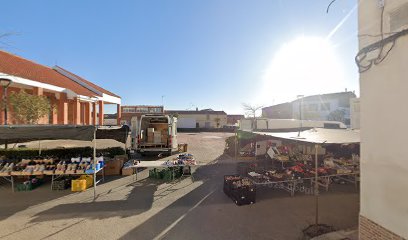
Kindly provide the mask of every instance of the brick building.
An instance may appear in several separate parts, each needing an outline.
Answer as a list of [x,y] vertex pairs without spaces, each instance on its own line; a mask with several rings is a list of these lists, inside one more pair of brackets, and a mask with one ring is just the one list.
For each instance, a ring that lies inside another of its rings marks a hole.
[[[49,100],[51,105],[55,106],[48,116],[39,120],[38,124],[63,124],[86,125],[103,125],[104,117],[104,104],[113,104],[117,105],[117,122],[120,123],[121,111],[121,98],[113,93],[102,88],[86,80],[85,79],[58,66],[50,67],[44,66],[31,61],[0,50],[0,79],[10,81],[10,85],[7,88],[7,95],[23,90],[30,94],[46,96]],[[9,103],[8,108],[8,124],[15,124],[13,117],[13,110]],[[4,111],[1,111],[0,118],[0,124],[4,124],[5,120]],[[4,99],[3,91],[0,91],[0,99]]]
[[145,114],[163,114],[164,110],[163,106],[142,105],[127,105],[125,106],[121,106],[121,110],[122,114],[121,119],[121,124],[127,125],[131,126],[131,119],[136,116],[138,120],[141,116]]

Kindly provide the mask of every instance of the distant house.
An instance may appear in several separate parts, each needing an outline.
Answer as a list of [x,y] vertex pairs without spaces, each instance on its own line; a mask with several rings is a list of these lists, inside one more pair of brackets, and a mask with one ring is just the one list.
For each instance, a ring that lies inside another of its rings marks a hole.
[[238,121],[245,118],[245,116],[243,115],[227,115],[227,124],[230,125],[234,125],[238,124]]
[[[104,104],[113,104],[117,105],[118,115],[117,114],[116,124],[120,123],[120,113],[121,97],[59,66],[48,67],[6,52],[0,50],[0,81],[8,83],[7,92],[8,96],[14,92],[25,91],[29,94],[47,97],[52,106],[55,106],[49,114],[39,120],[38,124],[60,124],[65,125],[69,124],[78,125],[103,125],[104,121]],[[13,109],[9,102],[7,109],[8,109],[7,120],[7,124],[19,124],[13,117]],[[1,110],[0,119],[0,124],[5,124],[5,116]],[[0,91],[0,99],[3,99],[3,91]]]
[[276,119],[292,119],[293,117],[293,110],[292,103],[288,102],[289,103],[284,103],[275,105],[273,106],[262,108],[262,116],[267,118]]
[[263,117],[274,119],[299,119],[308,120],[314,120],[323,121],[328,120],[344,122],[346,125],[350,125],[350,99],[356,98],[355,92],[346,91],[344,92],[308,96],[289,102],[263,108],[262,113]]
[[183,110],[166,110],[164,113],[177,116],[178,120],[177,124],[178,128],[183,129],[204,128],[208,129],[213,128],[221,128],[227,124],[227,114],[223,111],[215,111],[211,109],[197,110],[193,111]]

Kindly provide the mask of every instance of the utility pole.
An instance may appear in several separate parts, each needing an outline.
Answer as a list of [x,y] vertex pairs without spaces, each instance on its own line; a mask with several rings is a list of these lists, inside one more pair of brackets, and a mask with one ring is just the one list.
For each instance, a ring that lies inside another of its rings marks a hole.
[[302,120],[302,111],[303,99],[304,95],[297,95],[298,101],[299,111],[299,115],[300,125],[298,133],[298,137],[300,137],[300,133],[303,127]]

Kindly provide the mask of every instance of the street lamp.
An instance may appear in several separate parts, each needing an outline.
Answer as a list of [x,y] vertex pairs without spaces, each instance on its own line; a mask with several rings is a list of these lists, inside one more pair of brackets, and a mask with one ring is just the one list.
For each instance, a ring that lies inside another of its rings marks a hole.
[[[7,111],[8,107],[7,104],[7,89],[11,83],[12,81],[10,79],[0,78],[0,84],[3,88],[3,95],[4,113],[4,125],[8,125],[7,119],[8,121]],[[5,149],[7,149],[8,148],[7,141],[5,143]]]
[[302,125],[302,107],[303,99],[304,95],[297,95],[297,99],[299,100],[300,99],[299,103],[298,101],[299,111],[299,115],[300,125],[298,133],[298,137],[300,137],[300,133],[303,126]]

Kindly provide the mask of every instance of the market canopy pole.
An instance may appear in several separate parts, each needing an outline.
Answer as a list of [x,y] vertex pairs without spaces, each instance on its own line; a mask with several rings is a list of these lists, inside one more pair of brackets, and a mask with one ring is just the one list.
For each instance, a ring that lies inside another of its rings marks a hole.
[[95,127],[94,132],[94,137],[93,142],[94,140],[93,151],[93,179],[94,187],[93,186],[94,193],[94,197],[93,199],[95,202],[96,198],[96,135],[97,127]]
[[[315,186],[314,184],[315,192],[314,190],[315,196],[315,223],[316,227],[318,227],[319,221],[319,194],[318,175],[318,150],[319,144],[316,143],[315,146]],[[325,141],[320,144],[322,144],[326,143],[326,141]]]
[[318,194],[319,196],[318,181],[318,148],[318,144],[315,144],[315,187],[314,185],[315,191],[315,209],[316,213],[315,220],[315,225],[318,226],[319,214],[319,201]]

